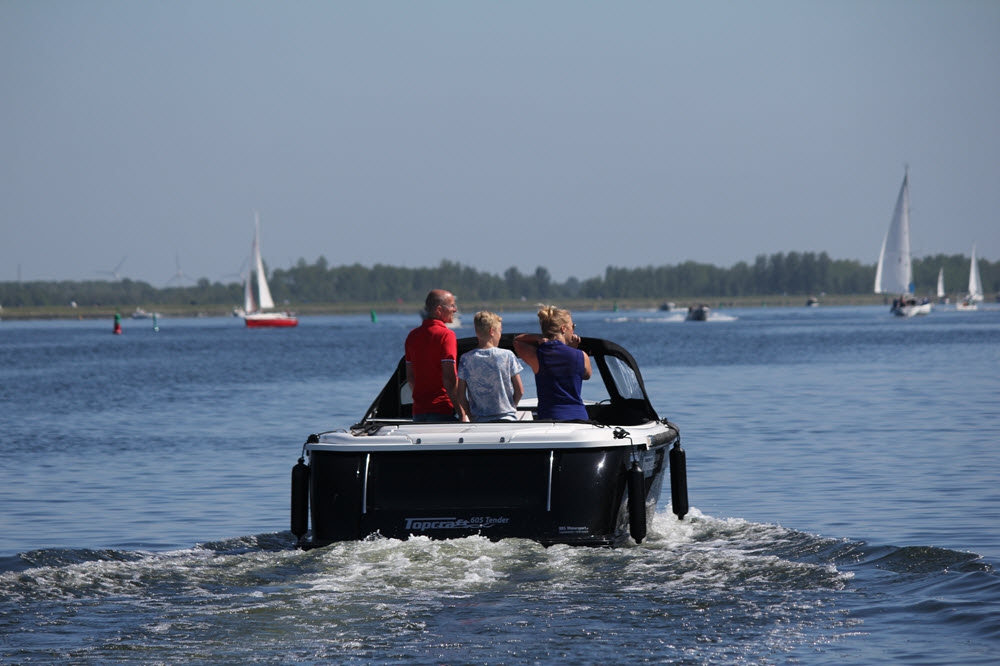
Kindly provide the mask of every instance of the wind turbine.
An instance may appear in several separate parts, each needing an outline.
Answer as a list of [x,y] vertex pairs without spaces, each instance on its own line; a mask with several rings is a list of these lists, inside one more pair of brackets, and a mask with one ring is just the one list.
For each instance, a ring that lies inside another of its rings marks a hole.
[[182,283],[186,281],[194,282],[194,279],[192,278],[183,271],[180,264],[179,253],[175,253],[175,261],[177,270],[175,274],[168,280],[167,284],[169,285],[176,281]]
[[248,270],[249,259],[245,258],[242,263],[237,273],[230,273],[220,276],[220,280],[223,281],[233,278],[238,278],[241,284],[248,279],[249,268]]
[[126,255],[112,271],[96,271],[100,274],[104,274],[112,276],[113,281],[120,281],[122,278],[120,271],[126,260],[127,256]]

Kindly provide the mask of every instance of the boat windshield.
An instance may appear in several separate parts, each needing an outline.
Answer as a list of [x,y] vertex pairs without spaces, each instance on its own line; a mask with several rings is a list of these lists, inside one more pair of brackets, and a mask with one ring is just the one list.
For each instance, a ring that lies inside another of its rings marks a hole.
[[[593,420],[606,424],[628,425],[659,419],[647,397],[639,370],[628,352],[612,342],[595,338],[584,338],[579,348],[591,357],[594,376],[582,384],[582,397]],[[412,402],[412,395],[406,382],[405,361],[400,359],[395,372],[364,416],[362,422],[369,420],[409,419]],[[530,408],[537,398],[534,375],[523,362],[521,376],[524,387],[525,409]],[[476,338],[463,338],[458,341],[460,355],[476,346]],[[503,334],[499,347],[512,350],[513,334]]]
[[623,398],[630,399],[644,399],[643,390],[633,369],[622,360],[613,356],[607,356],[606,360],[610,373],[618,392]]

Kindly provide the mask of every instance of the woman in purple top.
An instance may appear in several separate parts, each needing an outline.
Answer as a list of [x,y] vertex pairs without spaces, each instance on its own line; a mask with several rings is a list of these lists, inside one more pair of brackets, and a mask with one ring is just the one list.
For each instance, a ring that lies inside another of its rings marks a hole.
[[570,311],[550,306],[542,306],[538,313],[542,334],[521,334],[514,339],[514,348],[519,357],[532,368],[535,374],[538,408],[538,418],[544,420],[585,420],[589,418],[581,397],[582,381],[591,378],[592,372],[589,356],[577,348],[581,338],[575,334],[575,328]]

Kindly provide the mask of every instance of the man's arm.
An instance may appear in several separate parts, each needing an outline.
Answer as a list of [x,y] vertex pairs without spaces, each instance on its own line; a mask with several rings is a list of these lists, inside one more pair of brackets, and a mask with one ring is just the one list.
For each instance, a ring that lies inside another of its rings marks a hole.
[[455,365],[453,361],[441,361],[442,381],[443,385],[461,421],[469,420],[466,413],[462,406],[458,392],[458,382]]

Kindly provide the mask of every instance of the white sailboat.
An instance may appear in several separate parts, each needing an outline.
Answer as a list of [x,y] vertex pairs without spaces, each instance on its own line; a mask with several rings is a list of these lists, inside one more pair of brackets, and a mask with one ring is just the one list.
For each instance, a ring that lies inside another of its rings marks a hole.
[[929,313],[932,307],[929,301],[918,302],[914,295],[910,247],[908,170],[907,169],[900,189],[891,223],[883,242],[878,262],[874,287],[874,292],[882,294],[900,294],[898,298],[894,299],[891,311],[895,315],[908,317]]
[[939,303],[946,304],[950,301],[946,295],[944,281],[943,266],[939,271],[936,294]]
[[[259,216],[255,211],[255,231],[252,244],[251,267],[245,282],[244,299],[244,318],[247,327],[292,327],[297,325],[298,319],[290,312],[272,312],[275,306],[266,280],[260,248]],[[253,289],[253,278],[256,273],[257,299],[255,303]]]
[[984,300],[983,288],[977,260],[976,259],[975,245],[973,243],[967,295],[961,301],[956,304],[956,308],[960,310],[978,310],[978,303]]

